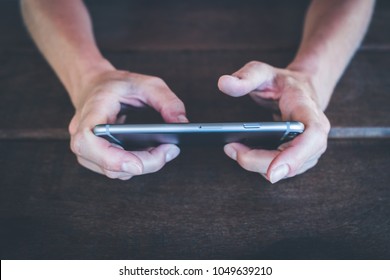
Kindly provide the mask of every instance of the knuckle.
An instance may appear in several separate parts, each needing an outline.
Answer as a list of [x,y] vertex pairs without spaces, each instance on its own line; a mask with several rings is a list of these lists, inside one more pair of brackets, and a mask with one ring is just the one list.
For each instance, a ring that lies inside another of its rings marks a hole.
[[104,169],[104,171],[103,171],[106,176],[111,179],[115,179],[119,178],[119,173]]
[[329,120],[325,117],[323,119],[315,121],[312,125],[316,130],[319,137],[326,138],[329,133],[331,127],[330,124]]
[[154,76],[150,76],[148,81],[151,85],[159,87],[166,87],[166,83],[159,77]]
[[317,137],[316,141],[318,149],[318,151],[320,155],[324,153],[326,151],[327,147],[327,139],[328,141],[326,134],[319,134]]
[[327,142],[325,138],[324,141],[324,142],[321,146],[320,151],[320,155],[322,155],[327,149]]
[[155,155],[153,159],[147,163],[147,165],[144,169],[145,173],[153,173],[158,171],[162,169],[164,166],[166,162],[165,161],[165,154],[161,154],[159,155]]
[[288,177],[292,177],[296,176],[299,172],[299,171],[303,165],[303,162],[296,162],[293,164],[289,164],[290,172],[289,170]]
[[237,161],[239,165],[243,168],[247,170],[252,170],[250,162],[251,162],[249,158],[247,153],[242,152],[237,154]]
[[85,164],[85,163],[81,157],[80,156],[76,156],[77,161],[80,165],[85,167],[89,169]]
[[329,121],[326,117],[323,118],[325,119],[323,125],[324,131],[326,134],[326,136],[329,132],[331,128],[331,125]]
[[172,98],[171,103],[175,106],[179,108],[184,108],[184,104],[180,99],[175,96],[176,97]]
[[85,141],[84,135],[81,133],[77,133],[72,136],[70,146],[72,152],[78,156],[81,156],[82,154],[82,146]]
[[249,61],[246,65],[249,66],[260,66],[262,63],[258,61],[254,60]]
[[296,98],[299,98],[299,101],[304,104],[308,103],[307,102],[307,97],[305,93],[305,91],[302,86],[299,85],[296,77],[288,75],[280,75],[282,76],[278,76],[278,80],[277,80],[281,86],[282,85],[285,88],[287,88],[294,94]]
[[184,108],[184,104],[181,100],[174,96],[170,98],[169,98],[165,104],[163,104],[162,111],[163,112],[172,110],[172,109],[176,111],[183,110]]
[[118,172],[122,171],[120,162],[109,159],[103,159],[101,165],[101,167],[105,170],[112,172]]
[[70,135],[74,135],[77,131],[77,118],[78,117],[74,116],[68,126],[68,131]]

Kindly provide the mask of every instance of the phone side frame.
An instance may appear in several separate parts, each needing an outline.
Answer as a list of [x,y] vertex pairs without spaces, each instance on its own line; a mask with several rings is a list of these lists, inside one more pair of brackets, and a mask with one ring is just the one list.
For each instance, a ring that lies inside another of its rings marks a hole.
[[147,134],[157,134],[161,133],[164,134],[209,133],[236,133],[245,132],[247,133],[251,131],[256,132],[266,131],[267,132],[277,132],[284,131],[284,133],[280,140],[281,143],[290,140],[288,138],[291,133],[301,134],[304,130],[304,125],[299,122],[291,121],[293,122],[262,122],[240,123],[237,122],[233,123],[175,123],[153,124],[128,124],[124,125],[112,124],[103,124],[95,126],[93,131],[96,136],[102,137],[115,144],[122,145],[123,143],[112,134],[129,134],[129,129],[131,129],[131,134],[136,134],[140,133]]

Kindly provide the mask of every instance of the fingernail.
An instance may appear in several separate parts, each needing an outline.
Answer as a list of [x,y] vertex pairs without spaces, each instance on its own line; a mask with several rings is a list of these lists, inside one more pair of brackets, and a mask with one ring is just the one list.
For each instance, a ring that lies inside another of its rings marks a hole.
[[225,146],[224,149],[225,153],[231,158],[234,160],[237,160],[237,151],[232,147],[228,145],[229,146]]
[[275,168],[271,171],[270,178],[270,182],[273,184],[277,182],[286,177],[289,172],[289,167],[287,164],[283,164]]
[[126,162],[122,164],[122,169],[123,171],[134,175],[138,175],[142,173],[142,169],[136,164],[132,162]]
[[174,146],[168,150],[166,156],[165,161],[168,162],[172,160],[178,156],[180,152],[180,149],[176,146]]
[[184,115],[179,115],[177,118],[178,122],[184,123],[185,122],[189,122],[186,116]]

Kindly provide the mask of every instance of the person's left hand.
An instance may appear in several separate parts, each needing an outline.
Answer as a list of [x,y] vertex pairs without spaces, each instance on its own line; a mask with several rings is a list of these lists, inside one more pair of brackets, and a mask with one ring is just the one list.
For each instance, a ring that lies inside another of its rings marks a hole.
[[310,76],[294,70],[276,68],[262,62],[252,61],[233,74],[220,77],[218,84],[219,90],[231,96],[237,97],[249,94],[260,105],[274,110],[274,116],[275,120],[292,121],[299,121],[305,125],[305,131],[300,135],[291,141],[280,145],[277,150],[252,149],[240,143],[228,143],[224,148],[225,153],[231,158],[237,161],[244,169],[259,173],[272,183],[302,173],[316,165],[320,157],[325,151],[327,147],[327,137],[331,126],[320,106],[317,94]]

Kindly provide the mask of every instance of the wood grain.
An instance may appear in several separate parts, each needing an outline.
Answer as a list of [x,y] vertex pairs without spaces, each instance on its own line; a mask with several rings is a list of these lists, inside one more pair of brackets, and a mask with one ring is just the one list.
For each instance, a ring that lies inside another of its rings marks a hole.
[[[173,0],[161,2],[157,0],[147,1],[126,0],[102,1],[91,0],[86,2],[94,22],[94,28],[99,45],[102,49],[114,51],[145,50],[251,50],[292,50],[296,49],[300,39],[304,14],[310,0],[291,1],[287,0],[244,0],[240,1],[230,0],[199,1],[193,0],[187,1]],[[0,20],[0,50],[28,50],[35,49],[25,30],[21,19],[17,0],[3,0],[0,4],[1,15]],[[390,42],[390,34],[386,32],[390,16],[390,6],[387,0],[378,0],[372,24],[362,49],[384,49],[389,50]]]
[[[259,175],[245,171],[224,155],[222,149],[200,148],[183,148],[180,157],[155,174],[136,177],[129,181],[112,180],[80,167],[69,148],[67,127],[74,110],[64,89],[48,65],[36,50],[24,29],[19,15],[18,0],[0,1],[0,185],[0,259],[390,259],[390,142],[388,138],[390,101],[388,71],[390,63],[390,37],[387,31],[390,25],[390,1],[379,0],[371,26],[363,45],[339,83],[326,113],[335,129],[331,133],[328,149],[315,168],[297,177],[272,185]],[[257,106],[248,98],[230,98],[220,93],[216,85],[219,75],[233,72],[250,60],[260,60],[282,68],[291,60],[299,41],[303,16],[308,1],[276,0],[156,1],[114,1],[92,0],[87,2],[94,20],[97,40],[104,53],[118,68],[162,77],[179,97],[185,102],[190,120],[196,122],[239,121],[263,121],[271,119],[271,113]],[[150,111],[128,111],[128,122],[158,122],[160,117]],[[367,139],[375,135],[386,139]]]
[[[279,67],[286,65],[293,55],[289,52],[266,52],[250,51],[246,52],[226,51],[203,51],[199,52],[146,52],[108,53],[107,56],[118,68],[162,77],[170,87],[185,103],[190,120],[194,122],[243,121],[262,121],[271,120],[271,113],[256,105],[249,97],[237,98],[229,97],[218,91],[217,82],[220,75],[234,72],[250,60],[260,60]],[[73,114],[74,110],[64,89],[44,60],[38,54],[20,53],[0,57],[0,62],[3,66],[0,70],[1,101],[0,106],[0,129],[66,129]],[[336,88],[332,99],[326,113],[333,126],[390,126],[390,100],[387,95],[390,90],[390,81],[387,77],[390,60],[390,53],[376,52],[359,53],[352,62]],[[129,120],[141,122],[156,121],[156,119],[137,111],[130,116]]]
[[223,154],[222,150],[200,148],[183,150],[181,156],[158,173],[136,177],[129,181],[111,180],[87,170],[76,164],[76,160],[69,150],[67,142],[59,141],[19,142],[0,141],[2,175],[0,179],[0,242],[2,259],[24,258],[31,259],[212,259],[372,259],[389,258],[390,246],[390,196],[389,189],[390,145],[388,141],[332,141],[318,166],[303,175],[272,185],[257,174],[245,171]]

